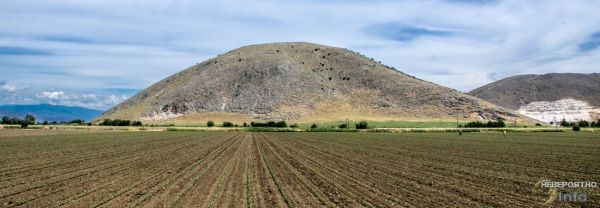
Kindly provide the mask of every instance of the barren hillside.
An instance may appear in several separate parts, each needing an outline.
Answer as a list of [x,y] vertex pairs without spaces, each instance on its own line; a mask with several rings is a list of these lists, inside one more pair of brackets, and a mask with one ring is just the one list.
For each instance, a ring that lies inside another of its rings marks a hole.
[[300,121],[352,119],[425,119],[455,118],[457,114],[460,118],[477,119],[493,119],[516,116],[508,111],[487,102],[460,92],[418,79],[393,69],[357,53],[344,49],[308,43],[274,43],[242,47],[198,64],[169,77],[153,85],[131,98],[104,113],[100,118],[114,118],[141,119],[149,121],[184,120],[202,121],[211,119],[218,120],[246,121],[253,120],[287,120]]

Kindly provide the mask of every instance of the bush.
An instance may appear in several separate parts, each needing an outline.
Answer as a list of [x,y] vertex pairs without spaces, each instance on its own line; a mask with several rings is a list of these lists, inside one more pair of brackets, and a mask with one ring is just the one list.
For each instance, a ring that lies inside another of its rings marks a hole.
[[535,126],[543,126],[539,123],[536,123]]
[[358,122],[356,125],[355,123],[356,129],[366,129],[368,128],[368,124],[367,121],[362,121]]
[[255,127],[272,127],[283,128],[287,127],[287,123],[284,121],[274,122],[276,121],[269,121],[265,123],[257,122],[252,122],[251,121],[250,126]]
[[295,123],[289,126],[292,128],[298,128],[299,127],[297,123]]
[[234,124],[232,122],[228,122],[227,121],[223,122],[222,126],[225,127],[234,127]]
[[312,124],[310,128],[313,129],[317,128],[318,126],[316,124]]
[[80,119],[77,119],[75,120],[70,121],[67,123],[72,124],[79,124],[80,125],[84,123],[84,121]]
[[140,126],[142,125],[142,121],[138,121],[125,120],[117,119],[113,120],[109,119],[105,119],[104,121],[99,124],[99,125],[104,126]]
[[280,121],[276,123],[275,127],[277,127],[284,128],[288,126],[286,122],[284,121]]
[[487,123],[483,123],[479,121],[470,122],[458,127],[473,128],[499,128],[506,127],[506,125],[503,120],[499,120],[497,121],[488,121]]
[[215,125],[213,121],[208,121],[207,123],[207,127],[214,127],[214,125]]
[[578,122],[578,126],[581,127],[590,127],[590,123],[588,121],[582,120]]
[[21,124],[21,128],[27,128],[29,124],[25,122],[22,122]]
[[572,129],[574,131],[580,131],[580,127],[578,126],[573,126]]
[[566,127],[571,127],[576,126],[576,123],[572,122],[568,122],[564,119],[563,119],[560,124],[561,126]]
[[348,125],[344,123],[337,126],[339,127],[337,128],[344,129],[348,128]]

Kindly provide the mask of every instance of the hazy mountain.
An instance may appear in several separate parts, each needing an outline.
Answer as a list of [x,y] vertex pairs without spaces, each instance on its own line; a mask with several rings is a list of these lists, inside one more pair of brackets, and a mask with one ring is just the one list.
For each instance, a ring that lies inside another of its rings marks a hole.
[[496,119],[500,117],[511,117],[516,115],[490,103],[445,87],[421,80],[393,69],[357,53],[344,49],[308,43],[274,43],[248,46],[237,49],[190,67],[155,84],[106,112],[100,118],[142,119],[147,121],[182,120],[194,121],[217,120],[243,121],[260,120],[287,120],[302,121],[356,119],[454,119],[458,113],[461,118],[478,119]]
[[36,117],[36,121],[41,122],[45,120],[50,121],[69,121],[77,119],[81,119],[89,121],[96,117],[102,113],[102,111],[91,109],[84,108],[80,107],[75,107],[55,105],[45,104],[41,104],[39,105],[0,105],[0,116],[6,116],[13,117],[15,116],[21,118],[28,114],[34,115]]

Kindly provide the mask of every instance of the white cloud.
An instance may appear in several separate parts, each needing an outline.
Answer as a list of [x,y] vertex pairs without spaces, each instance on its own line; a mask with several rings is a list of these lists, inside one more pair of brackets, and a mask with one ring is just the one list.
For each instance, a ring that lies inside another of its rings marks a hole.
[[38,95],[39,98],[56,99],[64,98],[65,96],[64,92],[60,91],[55,91],[57,92],[42,92],[39,94]]
[[[468,91],[498,78],[527,73],[570,72],[591,73],[600,71],[599,50],[581,52],[579,46],[592,34],[600,30],[600,1],[585,0],[573,1],[547,1],[521,0],[487,1],[483,3],[439,0],[425,1],[278,1],[274,0],[258,1],[233,0],[215,1],[180,0],[176,1],[152,1],[132,0],[110,1],[101,0],[79,1],[63,0],[51,1],[0,1],[0,19],[7,19],[0,28],[0,46],[8,46],[38,49],[37,55],[2,56],[0,50],[0,72],[4,79],[22,83],[33,83],[39,87],[63,89],[96,88],[110,87],[141,89],[191,65],[216,55],[241,46],[258,43],[286,41],[306,41],[348,48],[375,58],[386,64],[423,79],[464,91]],[[395,24],[432,30],[449,31],[452,35],[418,35],[405,41],[395,40],[388,35],[374,33],[372,25]]]
[[97,109],[105,109],[113,106],[127,99],[129,96],[121,95],[122,96],[114,95],[110,95],[84,94],[74,94],[76,93],[67,94],[61,91],[57,91],[53,92],[43,92],[38,95],[38,102],[43,103],[48,103],[56,105],[76,106]]
[[[112,94],[110,91],[101,93],[95,93],[72,91],[62,91],[58,90],[52,91],[46,91],[31,87],[18,88],[14,87],[9,91],[0,90],[0,104],[47,104],[71,106],[76,106],[101,110],[105,110],[129,98],[130,90],[117,90],[117,92],[124,93],[126,94]],[[7,86],[13,86],[8,84],[9,83],[5,81],[0,83],[0,89],[4,89]],[[92,90],[95,91],[104,91],[102,90]]]
[[3,81],[1,82],[0,83],[0,90],[5,92],[10,93],[15,92],[17,88],[14,86],[8,84],[7,82]]

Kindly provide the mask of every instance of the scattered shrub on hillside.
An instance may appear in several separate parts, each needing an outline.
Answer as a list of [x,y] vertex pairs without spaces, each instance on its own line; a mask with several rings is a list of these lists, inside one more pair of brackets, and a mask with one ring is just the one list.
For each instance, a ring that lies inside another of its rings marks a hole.
[[349,128],[347,127],[349,126],[345,123],[338,125],[338,128],[343,129]]
[[213,121],[208,121],[207,123],[207,127],[214,127],[214,125],[215,125]]
[[580,127],[578,126],[573,126],[572,129],[574,131],[580,131]]
[[367,121],[361,121],[355,124],[357,130],[358,129],[366,129],[368,128],[368,124]]
[[312,124],[310,128],[314,129],[318,127],[316,124]]
[[248,126],[246,122],[244,122],[243,125],[243,127],[247,127]]
[[535,126],[543,126],[539,123],[536,123]]
[[298,128],[299,127],[297,123],[295,123],[289,126],[292,128]]
[[253,127],[272,127],[283,128],[287,127],[287,123],[284,121],[274,122],[276,121],[269,121],[265,123],[259,122],[252,122],[249,124]]
[[229,122],[225,121],[224,123],[223,121],[222,127],[234,127],[234,124],[231,122]]

